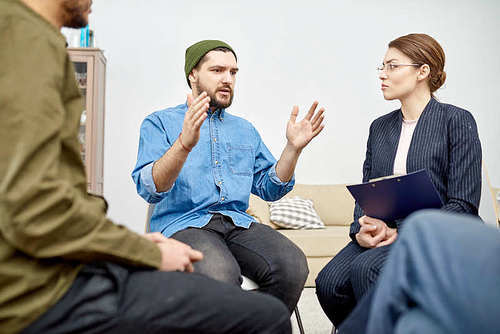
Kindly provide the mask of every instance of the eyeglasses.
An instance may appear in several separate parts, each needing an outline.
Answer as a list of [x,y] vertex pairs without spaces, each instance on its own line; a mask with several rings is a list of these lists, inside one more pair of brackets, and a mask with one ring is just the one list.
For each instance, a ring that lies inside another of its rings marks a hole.
[[388,64],[383,64],[376,68],[379,74],[383,72],[385,70],[386,73],[390,73],[397,69],[401,66],[423,66],[420,64],[404,64],[390,63],[386,63]]

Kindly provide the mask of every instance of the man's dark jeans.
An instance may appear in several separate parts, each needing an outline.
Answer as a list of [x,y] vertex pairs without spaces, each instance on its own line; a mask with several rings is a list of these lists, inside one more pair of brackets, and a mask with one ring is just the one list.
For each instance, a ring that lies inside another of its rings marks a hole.
[[120,333],[215,333],[291,333],[290,316],[285,306],[277,298],[257,292],[244,291],[237,287],[219,282],[195,273],[165,272],[146,270],[136,270],[109,263],[85,266],[66,294],[50,309],[25,330],[24,334],[57,333]]
[[204,256],[203,260],[194,264],[195,272],[200,273],[217,280],[240,286],[242,274],[256,282],[259,286],[259,291],[275,296],[285,303],[291,313],[294,309],[299,299],[308,275],[308,269],[305,255],[296,245],[283,235],[266,225],[254,223],[247,229],[235,226],[229,218],[216,213],[207,225],[202,228],[189,228],[175,233],[172,238],[179,240],[202,252]]

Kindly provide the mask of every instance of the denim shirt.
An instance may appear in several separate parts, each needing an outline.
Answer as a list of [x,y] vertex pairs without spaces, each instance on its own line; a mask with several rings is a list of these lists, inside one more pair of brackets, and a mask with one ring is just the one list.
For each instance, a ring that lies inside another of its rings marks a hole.
[[255,219],[246,213],[250,192],[267,201],[277,201],[294,187],[294,177],[288,182],[282,182],[276,175],[276,160],[262,141],[257,131],[248,121],[230,114],[223,109],[211,113],[201,126],[199,141],[189,154],[185,163],[171,189],[164,192],[157,192],[152,176],[152,166],[173,144],[181,132],[185,114],[188,108],[186,104],[158,111],[146,117],[141,126],[137,164],[132,173],[132,177],[137,187],[138,194],[150,203],[156,203],[150,224],[150,230],[169,236],[180,230],[190,227],[204,227],[216,212],[231,218],[234,224],[247,229]]

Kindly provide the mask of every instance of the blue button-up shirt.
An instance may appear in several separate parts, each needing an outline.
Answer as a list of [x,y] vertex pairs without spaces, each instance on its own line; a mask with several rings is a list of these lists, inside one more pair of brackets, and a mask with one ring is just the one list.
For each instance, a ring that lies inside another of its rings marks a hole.
[[231,218],[235,225],[248,228],[254,218],[244,212],[248,209],[249,194],[252,193],[267,201],[278,200],[293,188],[294,178],[285,183],[278,178],[275,170],[276,160],[262,141],[257,131],[248,121],[221,110],[211,113],[201,126],[199,141],[189,154],[172,188],[164,192],[157,192],[152,175],[152,166],[173,144],[181,132],[185,114],[188,108],[186,104],[158,111],[146,117],[141,126],[137,165],[131,174],[140,196],[150,203],[156,203],[150,224],[150,230],[169,236],[180,230],[190,227],[201,227],[207,224],[216,212]]

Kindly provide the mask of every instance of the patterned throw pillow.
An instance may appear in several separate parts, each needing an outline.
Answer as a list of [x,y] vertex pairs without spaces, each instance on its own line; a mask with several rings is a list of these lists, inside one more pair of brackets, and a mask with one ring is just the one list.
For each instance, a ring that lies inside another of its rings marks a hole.
[[270,218],[271,222],[281,227],[292,229],[317,229],[326,228],[313,207],[313,202],[308,199],[304,199],[297,196],[292,198],[285,198],[270,204]]

